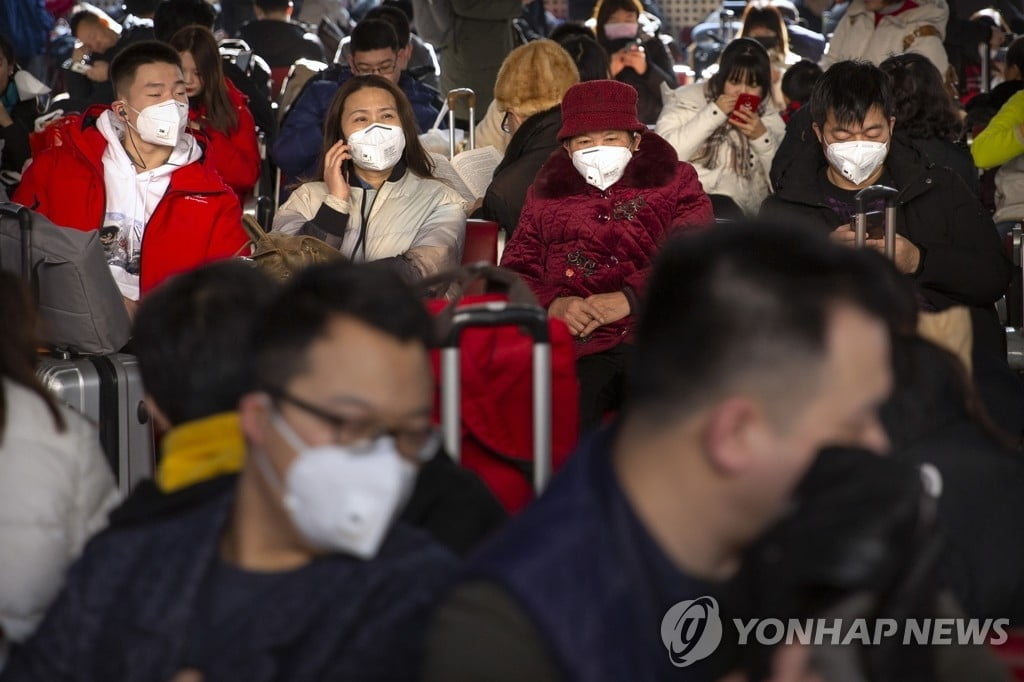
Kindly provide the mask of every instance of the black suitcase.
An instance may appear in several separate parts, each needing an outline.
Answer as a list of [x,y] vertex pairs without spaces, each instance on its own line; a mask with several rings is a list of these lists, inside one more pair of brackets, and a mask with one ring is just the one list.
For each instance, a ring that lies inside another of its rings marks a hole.
[[[120,491],[125,495],[142,479],[151,477],[155,469],[155,441],[152,422],[143,401],[144,391],[136,357],[121,353],[99,356],[73,355],[51,348],[40,360],[36,373],[44,386],[63,402],[98,426],[102,446],[117,480]],[[32,241],[32,213],[27,209],[15,203],[0,203],[0,216],[18,220],[21,236],[23,274],[28,278]]]

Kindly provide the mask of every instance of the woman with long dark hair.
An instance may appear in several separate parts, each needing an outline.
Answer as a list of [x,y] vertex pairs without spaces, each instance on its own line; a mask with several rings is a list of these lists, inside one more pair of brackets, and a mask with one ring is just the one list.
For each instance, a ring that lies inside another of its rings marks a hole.
[[189,125],[194,131],[198,131],[200,140],[205,143],[205,157],[243,204],[256,184],[260,171],[260,160],[254,120],[248,106],[248,99],[224,76],[221,59],[216,40],[208,28],[198,26],[186,26],[173,35],[169,43],[181,55],[189,103]]
[[38,358],[35,308],[18,277],[0,270],[0,316],[5,326],[0,338],[0,640],[24,641],[34,630],[63,584],[65,571],[91,535],[106,524],[106,515],[118,500],[112,473],[102,453],[95,429],[79,415],[58,404],[36,377],[35,370]]
[[339,249],[344,256],[356,261],[386,260],[411,282],[459,263],[464,239],[466,218],[459,193],[433,176],[433,162],[420,143],[415,115],[404,93],[386,78],[375,75],[353,77],[336,94],[325,117],[324,138],[317,177],[301,185],[279,209],[274,221],[274,231],[314,235]]
[[[785,125],[771,100],[771,66],[768,54],[760,44],[750,39],[741,38],[730,43],[722,53],[717,72],[705,83],[695,83],[676,90],[666,102],[655,131],[675,147],[681,161],[689,161],[696,169],[705,190],[716,204],[716,216],[735,214],[737,206],[744,214],[755,214],[770,191],[769,172],[774,154],[785,133]],[[749,111],[737,106],[740,95],[754,95],[760,98],[758,109]]]

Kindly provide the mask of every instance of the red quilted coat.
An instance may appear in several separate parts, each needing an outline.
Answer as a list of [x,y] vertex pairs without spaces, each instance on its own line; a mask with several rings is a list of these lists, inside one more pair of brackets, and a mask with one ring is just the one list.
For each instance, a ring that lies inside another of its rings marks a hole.
[[[529,190],[519,222],[503,254],[502,265],[520,273],[545,308],[557,298],[626,291],[631,301],[642,294],[656,251],[667,236],[676,231],[707,226],[714,221],[711,204],[691,164],[680,162],[673,148],[662,137],[650,132],[643,134],[640,145],[627,166],[623,177],[604,192],[586,183],[574,166],[566,150],[560,147],[546,161]],[[617,345],[631,334],[634,319],[631,315],[615,323],[598,328],[590,337],[576,339],[576,356],[599,353]]]
[[[146,226],[141,247],[140,286],[143,295],[168,277],[214,260],[231,257],[240,251],[249,241],[241,225],[241,209],[237,199],[215,172],[201,160],[182,167],[172,174],[169,187]],[[13,200],[40,212],[57,225],[87,231],[102,228],[106,204],[102,158],[107,142],[96,126],[96,119],[110,108],[96,105],[84,114],[66,117],[36,136],[33,161],[27,168]]]
[[207,142],[204,157],[225,182],[235,193],[242,205],[251,193],[259,178],[261,161],[259,155],[258,143],[254,120],[248,106],[248,98],[235,87],[228,78],[224,78],[229,98],[238,118],[238,126],[227,134],[213,129],[206,121],[205,107],[189,108],[189,121],[200,125]]

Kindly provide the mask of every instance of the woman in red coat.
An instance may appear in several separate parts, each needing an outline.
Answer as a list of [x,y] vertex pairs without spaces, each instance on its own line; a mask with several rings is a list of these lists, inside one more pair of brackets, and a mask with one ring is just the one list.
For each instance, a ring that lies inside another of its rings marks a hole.
[[261,161],[259,155],[254,119],[247,105],[247,98],[224,76],[216,40],[209,30],[200,26],[188,26],[178,31],[170,40],[171,45],[181,56],[189,101],[189,126],[202,134],[197,136],[205,145],[205,156],[224,181],[235,193],[243,206],[258,181]]
[[673,148],[664,139],[651,132],[637,119],[637,93],[630,85],[602,79],[572,86],[562,100],[562,127],[557,136],[564,146],[549,156],[530,189],[518,225],[503,254],[502,265],[520,273],[551,316],[564,320],[577,342],[577,372],[579,377],[581,433],[599,424],[605,411],[619,407],[626,352],[636,308],[658,247],[672,232],[708,225],[714,221],[711,204],[691,164],[679,161]]

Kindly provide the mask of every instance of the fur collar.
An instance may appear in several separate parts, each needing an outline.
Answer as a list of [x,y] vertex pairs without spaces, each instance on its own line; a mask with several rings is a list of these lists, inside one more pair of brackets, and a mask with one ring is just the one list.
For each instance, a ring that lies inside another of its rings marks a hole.
[[[669,184],[675,176],[678,163],[678,156],[674,148],[660,136],[652,132],[642,133],[640,145],[627,166],[623,176],[615,186],[642,188],[660,187]],[[585,193],[590,187],[575,168],[570,157],[564,148],[560,146],[551,155],[539,172],[535,181],[535,193],[538,198],[555,199]]]

